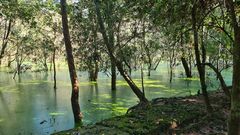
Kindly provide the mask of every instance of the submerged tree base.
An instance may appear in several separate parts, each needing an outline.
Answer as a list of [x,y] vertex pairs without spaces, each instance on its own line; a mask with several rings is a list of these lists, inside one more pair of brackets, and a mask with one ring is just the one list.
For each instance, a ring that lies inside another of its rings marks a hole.
[[138,135],[142,134],[151,135],[174,134],[192,134],[196,135],[209,134],[214,134],[223,135],[227,133],[227,119],[229,114],[230,102],[228,98],[222,93],[218,92],[214,92],[209,95],[214,110],[212,114],[207,114],[204,104],[204,99],[200,96],[195,96],[172,98],[159,98],[153,99],[150,103],[151,105],[143,107],[138,105],[130,109],[126,115],[120,116],[104,120],[95,124],[73,129],[66,131],[56,133],[56,135],[77,135],[75,134],[88,135],[100,134],[109,135],[130,135],[136,134]]

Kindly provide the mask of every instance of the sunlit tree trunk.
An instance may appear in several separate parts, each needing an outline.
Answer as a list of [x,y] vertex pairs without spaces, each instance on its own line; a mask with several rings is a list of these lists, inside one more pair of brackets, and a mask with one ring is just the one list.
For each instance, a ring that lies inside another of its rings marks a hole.
[[79,89],[78,80],[74,63],[74,60],[72,52],[72,46],[71,44],[69,31],[68,24],[68,20],[66,8],[67,5],[66,0],[61,0],[61,5],[62,23],[63,31],[65,46],[66,49],[67,59],[69,70],[72,87],[72,92],[71,99],[72,107],[75,123],[81,123],[81,120],[82,116],[80,111],[79,98]]

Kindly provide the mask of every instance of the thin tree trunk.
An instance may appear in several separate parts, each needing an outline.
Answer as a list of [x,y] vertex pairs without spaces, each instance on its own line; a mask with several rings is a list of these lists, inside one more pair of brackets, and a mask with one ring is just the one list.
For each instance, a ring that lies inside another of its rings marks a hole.
[[157,62],[155,67],[154,68],[155,71],[159,65],[161,61],[161,57]]
[[231,135],[240,135],[240,52],[240,28],[237,19],[234,6],[233,0],[226,0],[232,24],[232,26],[234,30],[234,35],[233,54],[233,77],[232,86],[233,86],[231,94],[231,110],[229,119],[228,130],[228,134]]
[[48,71],[47,60],[47,54],[46,50],[47,52],[46,48],[44,48],[43,53],[44,57],[44,61],[43,65],[44,67],[44,71]]
[[81,123],[82,116],[81,114],[79,102],[79,89],[78,80],[74,63],[74,60],[72,52],[72,48],[69,31],[68,24],[68,20],[66,8],[67,5],[66,0],[61,0],[61,6],[62,22],[63,32],[65,45],[67,57],[67,59],[69,70],[72,87],[72,91],[71,100],[72,107],[75,123]]
[[111,90],[116,90],[116,65],[113,59],[111,57]]
[[55,60],[56,52],[56,48],[54,47],[52,60],[54,61],[52,61],[53,65],[54,77],[54,89],[58,88],[56,86],[56,65]]
[[143,67],[143,63],[141,63],[141,82],[143,95],[145,96],[144,82],[144,78]]
[[207,88],[205,81],[205,78],[204,67],[205,66],[201,65],[200,53],[198,43],[198,30],[196,24],[197,26],[196,13],[196,6],[194,3],[192,10],[192,26],[194,34],[194,46],[196,62],[197,67],[200,79],[201,87],[204,98],[204,99],[206,106],[208,112],[212,112],[212,108],[210,103],[208,95]]

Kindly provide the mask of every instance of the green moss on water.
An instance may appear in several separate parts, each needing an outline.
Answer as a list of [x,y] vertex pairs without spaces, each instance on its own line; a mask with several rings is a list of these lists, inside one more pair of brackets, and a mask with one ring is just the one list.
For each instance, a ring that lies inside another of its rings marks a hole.
[[[167,89],[168,87],[164,85],[160,84],[159,85],[160,81],[158,80],[144,80],[144,86],[147,87],[156,88]],[[117,82],[116,80],[116,85],[119,86],[128,86],[127,82],[123,80],[118,80]],[[139,87],[143,86],[142,85],[141,79],[133,79],[134,83]],[[107,85],[111,85],[110,83]]]
[[18,88],[6,87],[0,87],[0,92],[5,93],[20,93],[19,89]]
[[64,113],[60,112],[53,112],[48,114],[51,116],[57,116],[64,115]]
[[193,77],[191,78],[177,78],[180,80],[193,81],[199,81],[201,79],[198,77]]

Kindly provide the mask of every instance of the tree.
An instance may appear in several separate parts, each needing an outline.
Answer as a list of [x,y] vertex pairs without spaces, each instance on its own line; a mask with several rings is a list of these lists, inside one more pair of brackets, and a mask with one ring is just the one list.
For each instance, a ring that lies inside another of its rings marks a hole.
[[112,46],[109,40],[111,40],[108,38],[114,38],[108,35],[107,35],[106,31],[101,14],[99,6],[99,2],[98,0],[94,0],[95,5],[96,9],[96,12],[99,25],[101,34],[102,34],[103,39],[108,51],[108,53],[110,57],[114,62],[116,65],[120,73],[131,88],[135,94],[136,94],[140,101],[140,102],[145,104],[149,102],[143,93],[132,80],[130,76],[127,74],[123,68],[122,63],[118,60],[116,58],[113,53]]
[[71,44],[69,30],[68,25],[67,8],[66,10],[67,6],[66,0],[61,0],[61,8],[62,22],[63,32],[65,44],[66,52],[67,56],[67,60],[69,69],[70,76],[72,87],[72,92],[71,99],[72,107],[75,123],[81,123],[82,116],[81,113],[79,102],[79,87],[78,80],[74,63],[74,60],[72,52],[72,46]]
[[195,55],[196,63],[200,79],[201,87],[202,92],[203,94],[207,109],[210,112],[212,112],[212,107],[211,107],[207,91],[207,88],[205,80],[205,65],[200,64],[203,62],[204,64],[205,62],[206,56],[204,56],[205,54],[205,50],[203,44],[202,44],[201,48],[203,49],[202,52],[202,61],[201,61],[199,47],[199,37],[198,33],[197,16],[197,4],[195,3],[194,2],[191,13],[192,19],[192,28],[194,36],[194,45]]
[[229,118],[228,133],[230,135],[240,135],[240,75],[239,77],[240,71],[240,31],[239,22],[237,21],[237,17],[235,7],[236,6],[233,0],[226,0],[227,7],[231,21],[231,24],[234,31],[234,35],[233,52],[233,77],[232,86],[233,86],[231,94],[231,110]]

